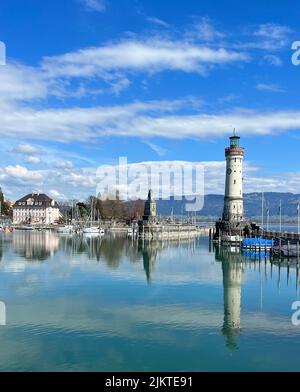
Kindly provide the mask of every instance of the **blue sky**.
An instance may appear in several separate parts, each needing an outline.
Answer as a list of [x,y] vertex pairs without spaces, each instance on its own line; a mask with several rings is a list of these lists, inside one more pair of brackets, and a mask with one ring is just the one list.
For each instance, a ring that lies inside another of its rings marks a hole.
[[0,40],[6,44],[7,64],[0,66],[0,103],[1,133],[0,182],[7,196],[13,199],[33,190],[41,190],[57,198],[70,197],[82,197],[95,191],[95,170],[99,164],[114,164],[120,156],[127,156],[130,163],[161,161],[182,161],[205,162],[205,192],[222,193],[224,185],[224,147],[233,128],[237,129],[246,148],[245,191],[288,191],[300,193],[300,171],[298,162],[300,118],[298,87],[300,68],[292,64],[292,43],[300,39],[300,10],[296,1],[275,2],[263,1],[242,2],[235,0],[222,1],[94,0],[54,0],[50,1],[26,0],[2,0],[0,7]]

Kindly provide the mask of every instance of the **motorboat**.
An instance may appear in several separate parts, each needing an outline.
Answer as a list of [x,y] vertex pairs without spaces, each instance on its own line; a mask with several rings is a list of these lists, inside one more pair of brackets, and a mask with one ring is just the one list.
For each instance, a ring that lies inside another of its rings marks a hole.
[[83,229],[83,234],[91,234],[104,235],[105,233],[104,229],[102,228],[96,227],[90,226],[92,227],[87,227]]
[[221,238],[221,242],[223,245],[240,246],[243,239],[241,236],[237,235],[233,236],[234,235],[223,235]]
[[72,225],[64,225],[66,226],[59,227],[57,230],[58,233],[65,233],[67,234],[73,232],[74,228]]
[[22,230],[30,231],[34,231],[36,228],[33,226],[27,225],[29,226],[25,226],[19,228]]
[[128,236],[131,237],[136,236],[138,232],[136,228],[128,228],[127,233]]

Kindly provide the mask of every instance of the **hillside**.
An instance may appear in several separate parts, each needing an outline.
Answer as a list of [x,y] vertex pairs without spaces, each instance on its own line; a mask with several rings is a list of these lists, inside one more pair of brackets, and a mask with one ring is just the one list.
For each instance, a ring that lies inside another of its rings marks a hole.
[[[297,214],[297,206],[300,195],[289,193],[284,193],[268,192],[264,194],[265,206],[264,211],[265,215],[268,208],[270,212],[270,216],[275,216],[279,215],[279,205],[281,199],[282,205],[282,216],[295,217]],[[223,202],[224,198],[223,195],[210,194],[204,196],[204,206],[202,210],[198,212],[199,216],[222,216]],[[165,215],[170,215],[173,207],[173,214],[176,215],[187,214],[185,211],[185,200],[157,200],[158,214]],[[261,193],[249,193],[244,195],[244,201],[245,215],[248,217],[255,217],[261,215],[261,201],[262,197]]]

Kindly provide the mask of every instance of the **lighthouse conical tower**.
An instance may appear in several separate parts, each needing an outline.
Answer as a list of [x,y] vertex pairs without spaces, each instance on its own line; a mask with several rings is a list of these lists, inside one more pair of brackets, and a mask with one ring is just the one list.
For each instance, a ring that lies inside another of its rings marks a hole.
[[223,215],[223,221],[240,223],[244,220],[243,197],[243,170],[244,148],[240,147],[240,137],[236,135],[234,130],[234,135],[230,137],[230,147],[225,148],[226,166],[226,172],[225,191]]

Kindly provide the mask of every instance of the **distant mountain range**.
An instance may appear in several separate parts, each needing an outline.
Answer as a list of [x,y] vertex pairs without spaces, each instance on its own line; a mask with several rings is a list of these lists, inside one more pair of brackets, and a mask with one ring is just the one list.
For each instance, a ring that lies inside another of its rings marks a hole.
[[[280,199],[282,204],[282,216],[291,217],[297,217],[297,206],[300,199],[300,195],[289,193],[266,192],[264,195],[264,214],[267,215],[267,209],[269,209],[270,216],[279,216],[279,211]],[[197,215],[205,217],[221,217],[223,209],[224,197],[223,195],[209,194],[204,196],[204,206],[202,210],[197,213]],[[186,200],[175,200],[172,197],[171,200],[157,200],[157,206],[158,214],[165,215],[170,215],[173,208],[173,214],[176,215],[188,214],[185,210]],[[261,216],[262,200],[262,193],[249,193],[244,195],[244,201],[245,215],[250,218]]]

